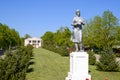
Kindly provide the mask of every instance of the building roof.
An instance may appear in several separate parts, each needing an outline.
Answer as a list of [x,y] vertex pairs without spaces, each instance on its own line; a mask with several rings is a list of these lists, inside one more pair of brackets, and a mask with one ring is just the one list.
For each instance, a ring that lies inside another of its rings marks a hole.
[[27,40],[43,40],[41,38],[33,37],[31,38],[24,39]]

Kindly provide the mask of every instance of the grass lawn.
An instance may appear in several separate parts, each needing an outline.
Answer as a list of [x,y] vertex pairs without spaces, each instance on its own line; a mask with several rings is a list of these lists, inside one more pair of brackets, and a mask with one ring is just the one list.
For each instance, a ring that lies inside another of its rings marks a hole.
[[34,69],[33,70],[33,71],[28,73],[27,75],[27,79],[30,80],[64,80],[67,75],[67,73],[69,70],[69,61],[68,57],[62,57],[59,55],[53,52],[46,50],[42,48],[38,48],[40,49],[34,49],[34,58],[33,60],[34,64],[29,67]]
[[[29,66],[31,67],[29,67],[31,71],[32,72],[27,73],[27,80],[65,80],[65,76],[66,77],[69,70],[69,57],[63,57],[53,52],[46,50],[42,48],[38,48],[40,49],[34,49],[34,59],[33,57],[32,62],[35,63]],[[104,72],[95,70],[95,66],[90,66],[91,76],[92,74],[92,80],[105,80],[105,78],[108,78],[108,80],[120,80],[120,72]]]

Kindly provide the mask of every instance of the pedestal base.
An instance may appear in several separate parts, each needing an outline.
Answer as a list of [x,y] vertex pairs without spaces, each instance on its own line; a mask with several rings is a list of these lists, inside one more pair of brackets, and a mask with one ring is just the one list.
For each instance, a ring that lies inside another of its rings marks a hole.
[[87,74],[89,75],[81,75],[77,76],[73,74],[72,75],[69,71],[68,74],[68,76],[64,79],[67,80],[91,80],[91,75]]
[[91,76],[88,72],[88,54],[85,52],[72,52],[70,55],[70,72],[68,72],[68,75],[65,80],[91,80]]

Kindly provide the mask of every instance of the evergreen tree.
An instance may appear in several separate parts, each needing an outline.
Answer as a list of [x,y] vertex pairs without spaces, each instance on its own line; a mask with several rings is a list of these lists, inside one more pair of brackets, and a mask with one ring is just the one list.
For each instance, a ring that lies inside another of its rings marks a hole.
[[0,76],[1,74],[0,80],[26,80],[26,73],[28,69],[29,65],[29,62],[32,56],[32,49],[33,49],[31,45],[26,46],[28,47],[23,47],[19,48],[13,52],[9,51],[6,52],[5,57],[0,59]]
[[119,66],[119,62],[116,62],[116,58],[114,54],[102,54],[100,60],[101,61],[97,63],[97,69],[103,71],[111,71],[109,72],[114,71],[119,71],[120,67]]

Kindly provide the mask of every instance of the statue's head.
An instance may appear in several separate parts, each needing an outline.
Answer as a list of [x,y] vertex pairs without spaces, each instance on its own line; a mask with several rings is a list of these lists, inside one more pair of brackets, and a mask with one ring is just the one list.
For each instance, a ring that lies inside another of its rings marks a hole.
[[75,14],[80,17],[80,10],[78,10],[80,9],[76,10]]

